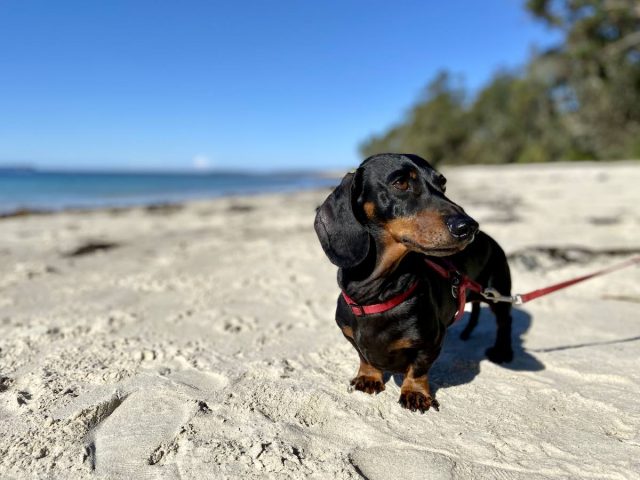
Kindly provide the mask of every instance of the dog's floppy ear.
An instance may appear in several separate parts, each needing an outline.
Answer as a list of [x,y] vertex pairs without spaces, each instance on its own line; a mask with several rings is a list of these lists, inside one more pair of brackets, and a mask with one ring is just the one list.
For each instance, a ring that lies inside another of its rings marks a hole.
[[342,268],[351,268],[362,262],[368,254],[370,243],[370,237],[368,232],[356,218],[353,211],[352,196],[353,195],[355,174],[349,173],[342,179],[341,183],[328,197],[318,210],[315,218],[314,227],[324,251],[332,263]]

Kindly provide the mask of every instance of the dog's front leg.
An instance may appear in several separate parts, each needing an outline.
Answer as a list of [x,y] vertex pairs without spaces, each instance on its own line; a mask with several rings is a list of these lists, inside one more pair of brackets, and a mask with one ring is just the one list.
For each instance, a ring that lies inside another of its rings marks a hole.
[[405,374],[401,389],[401,393],[399,403],[405,408],[423,413],[433,407],[434,410],[439,410],[439,402],[432,396],[429,383],[428,372],[432,364],[438,356],[439,350],[438,347],[437,352],[424,350],[419,351],[414,362],[410,364]]
[[360,366],[357,375],[351,381],[351,385],[357,390],[370,394],[378,394],[386,388],[383,379],[383,371],[380,370],[369,364],[360,355]]
[[358,353],[360,360],[360,365],[357,375],[351,380],[350,385],[354,387],[357,390],[370,394],[377,394],[385,389],[383,378],[383,372],[368,363],[361,354],[353,338],[353,331],[351,327],[346,325],[341,325],[341,329],[344,336],[351,344]]

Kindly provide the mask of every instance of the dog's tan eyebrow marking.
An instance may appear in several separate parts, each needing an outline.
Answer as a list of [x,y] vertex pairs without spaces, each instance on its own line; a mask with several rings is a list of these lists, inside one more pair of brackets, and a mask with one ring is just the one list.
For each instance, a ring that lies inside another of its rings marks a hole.
[[390,183],[402,179],[416,179],[418,175],[416,168],[405,166],[391,173],[387,177],[387,182]]
[[375,204],[372,202],[365,202],[363,206],[364,211],[367,218],[372,219],[375,217]]

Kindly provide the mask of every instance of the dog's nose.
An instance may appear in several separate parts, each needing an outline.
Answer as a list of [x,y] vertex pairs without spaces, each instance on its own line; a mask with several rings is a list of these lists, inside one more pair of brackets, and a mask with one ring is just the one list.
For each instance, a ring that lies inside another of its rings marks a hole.
[[467,215],[454,215],[447,217],[446,222],[448,228],[452,236],[458,239],[464,240],[474,235],[478,230],[479,226],[477,222]]

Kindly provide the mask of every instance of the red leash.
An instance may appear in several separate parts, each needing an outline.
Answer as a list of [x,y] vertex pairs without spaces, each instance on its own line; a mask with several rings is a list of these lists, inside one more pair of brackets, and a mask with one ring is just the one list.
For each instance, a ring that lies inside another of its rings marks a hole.
[[468,289],[480,294],[487,300],[493,302],[506,302],[516,304],[522,304],[595,277],[600,276],[640,263],[640,256],[595,272],[523,294],[518,294],[510,296],[501,295],[498,291],[492,288],[484,288],[472,280],[467,276],[458,272],[452,264],[447,261],[447,267],[444,267],[429,259],[424,259],[426,263],[443,277],[451,280],[455,288],[456,284],[453,279],[460,278],[459,285],[458,300],[459,306],[456,319],[461,316],[461,309],[466,301],[466,294],[463,290]]
[[565,281],[543,288],[535,290],[525,294],[515,295],[515,297],[520,301],[514,302],[521,304],[549,294],[595,277],[604,275],[627,267],[636,264],[640,263],[640,256],[629,259],[626,261],[596,272]]

